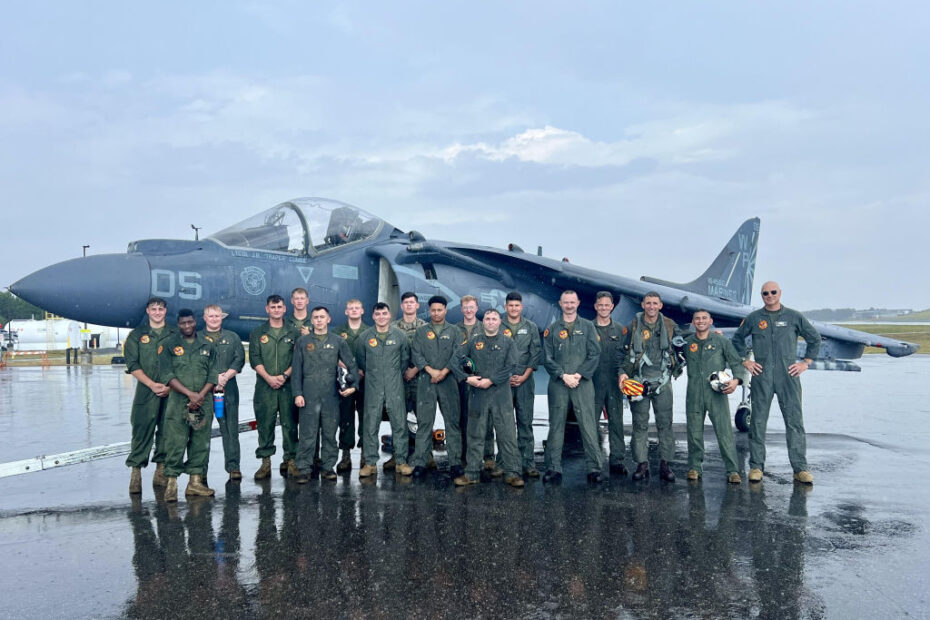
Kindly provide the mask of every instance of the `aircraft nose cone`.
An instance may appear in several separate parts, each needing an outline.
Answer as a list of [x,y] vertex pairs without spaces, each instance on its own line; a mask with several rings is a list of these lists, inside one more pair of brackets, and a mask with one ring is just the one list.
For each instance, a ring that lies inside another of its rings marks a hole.
[[140,256],[124,254],[109,254],[78,258],[55,264],[30,274],[10,286],[10,290],[19,297],[47,311],[74,320],[112,326],[135,326],[144,314],[146,302],[150,295],[150,271],[148,262]]

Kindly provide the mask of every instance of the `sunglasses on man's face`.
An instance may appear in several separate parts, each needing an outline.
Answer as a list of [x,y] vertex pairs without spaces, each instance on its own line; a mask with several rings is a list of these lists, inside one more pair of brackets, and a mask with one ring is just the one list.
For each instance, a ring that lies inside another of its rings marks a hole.
[[765,296],[773,296],[777,294],[779,292],[776,290],[773,290],[769,291],[762,291],[762,295]]

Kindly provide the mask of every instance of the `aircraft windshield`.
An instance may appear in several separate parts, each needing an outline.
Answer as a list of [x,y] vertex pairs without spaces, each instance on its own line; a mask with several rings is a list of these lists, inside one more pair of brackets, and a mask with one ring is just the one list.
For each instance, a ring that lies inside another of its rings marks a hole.
[[314,198],[299,198],[278,205],[246,220],[213,234],[210,238],[232,247],[241,247],[293,254],[317,253],[335,247],[371,238],[381,230],[384,221],[350,205],[326,199]]

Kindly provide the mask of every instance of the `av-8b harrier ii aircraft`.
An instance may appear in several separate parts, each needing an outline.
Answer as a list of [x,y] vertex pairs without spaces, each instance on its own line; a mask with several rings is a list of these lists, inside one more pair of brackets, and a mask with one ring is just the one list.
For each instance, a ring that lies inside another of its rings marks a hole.
[[[611,290],[617,303],[612,317],[623,325],[631,321],[647,291],[657,290],[664,301],[663,313],[680,324],[689,324],[693,310],[703,308],[713,313],[716,328],[733,330],[750,310],[760,220],[756,217],[743,223],[703,275],[688,283],[678,284],[643,276],[638,280],[583,268],[566,262],[526,253],[513,243],[506,249],[427,239],[416,231],[406,232],[354,206],[323,198],[301,198],[287,201],[203,239],[194,241],[154,239],[130,242],[126,253],[89,256],[51,265],[21,279],[10,287],[16,295],[53,313],[79,321],[117,327],[134,327],[143,319],[146,300],[153,295],[168,299],[170,312],[187,306],[199,314],[207,304],[219,303],[229,315],[223,325],[244,337],[265,318],[265,298],[274,292],[287,298],[292,288],[307,288],[312,305],[325,305],[334,316],[340,316],[347,300],[358,297],[369,309],[377,301],[386,301],[397,311],[400,293],[413,290],[423,302],[438,293],[450,299],[450,320],[459,320],[458,300],[465,294],[476,295],[480,308],[503,308],[508,290],[519,290],[523,296],[526,316],[542,328],[561,315],[557,302],[562,289],[578,291],[582,316],[592,319],[596,291]],[[860,370],[851,360],[860,358],[865,346],[881,347],[894,358],[917,352],[918,345],[815,321],[824,341],[814,368],[837,370]]]

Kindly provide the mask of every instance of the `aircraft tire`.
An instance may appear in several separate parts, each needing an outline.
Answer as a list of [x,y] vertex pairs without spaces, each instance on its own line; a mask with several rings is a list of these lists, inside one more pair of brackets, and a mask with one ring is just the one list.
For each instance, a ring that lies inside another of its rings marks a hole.
[[738,431],[744,433],[749,431],[751,416],[751,410],[749,406],[745,404],[738,406],[734,419],[735,425]]

